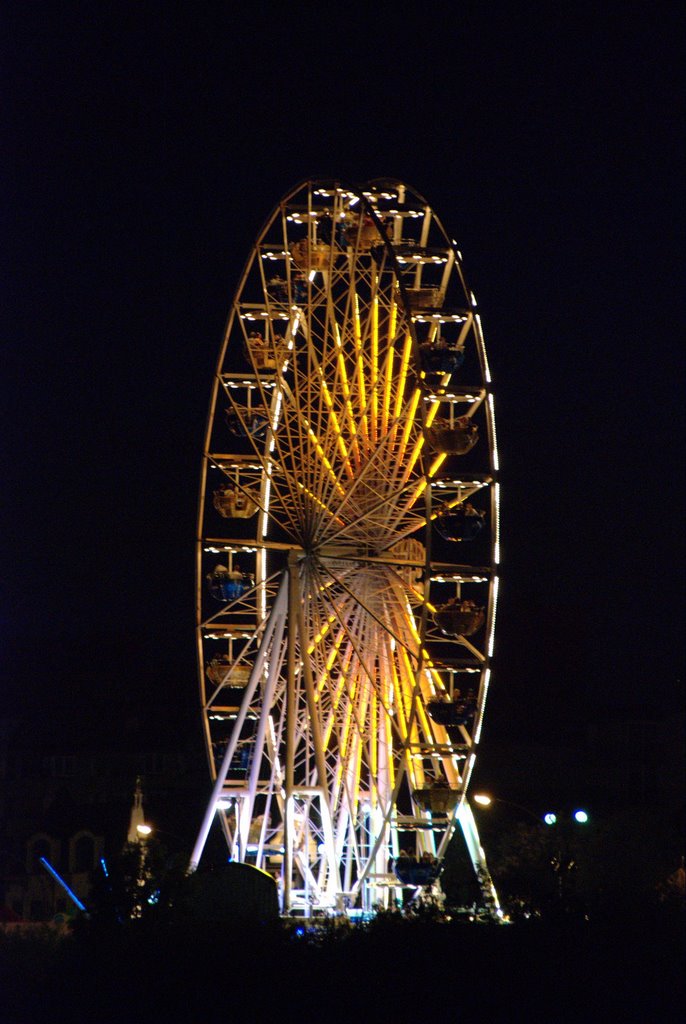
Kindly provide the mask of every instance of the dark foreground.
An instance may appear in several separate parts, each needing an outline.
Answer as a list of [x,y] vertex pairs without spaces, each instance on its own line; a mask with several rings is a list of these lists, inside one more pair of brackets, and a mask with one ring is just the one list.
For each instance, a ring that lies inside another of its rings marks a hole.
[[157,922],[100,931],[89,929],[60,937],[48,930],[31,936],[0,932],[0,1021],[21,1024],[48,1022],[180,1022],[191,1024],[235,1021],[366,1022],[443,1020],[449,1022],[576,1021],[679,1021],[683,1019],[684,931],[682,915],[659,915],[649,919],[594,923],[585,921],[525,922],[504,926],[479,923],[379,920],[364,928],[327,929],[315,935],[278,924],[253,929]]

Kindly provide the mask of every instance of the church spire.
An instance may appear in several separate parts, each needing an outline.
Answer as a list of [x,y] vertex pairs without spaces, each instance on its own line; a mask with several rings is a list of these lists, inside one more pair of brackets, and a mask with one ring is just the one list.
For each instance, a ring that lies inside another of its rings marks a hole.
[[145,826],[145,821],[142,800],[143,799],[141,778],[137,777],[133,804],[131,812],[128,834],[128,843],[139,843],[142,838],[142,834],[139,830],[139,826]]

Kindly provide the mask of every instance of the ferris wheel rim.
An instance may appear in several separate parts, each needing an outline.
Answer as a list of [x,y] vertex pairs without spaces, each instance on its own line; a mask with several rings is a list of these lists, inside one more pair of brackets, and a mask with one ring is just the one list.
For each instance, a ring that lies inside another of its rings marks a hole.
[[[206,434],[205,452],[210,451],[210,436],[214,424],[217,402],[221,395],[221,369],[224,363],[234,321],[239,314],[239,305],[251,268],[260,254],[259,248],[274,223],[282,212],[286,203],[306,188],[327,183],[314,179],[305,179],[305,181],[291,189],[274,209],[260,231],[246,263],[231,308],[218,364]],[[426,516],[424,574],[424,595],[421,605],[419,640],[419,656],[417,674],[421,672],[428,623],[429,589],[431,583],[432,563],[430,548],[433,529],[429,526],[432,509],[433,487],[425,487],[424,500],[427,509]],[[275,545],[281,544],[281,550],[302,551],[301,560],[312,559],[321,567],[329,556],[325,544],[308,548],[304,545],[267,540],[266,536],[260,538],[256,536],[252,543],[266,551],[275,549]],[[397,273],[400,284],[399,290],[407,327],[412,336],[413,347],[412,356],[415,372],[419,371],[420,364],[417,337],[413,324],[410,305],[407,294],[402,282],[402,275]],[[339,553],[338,557],[342,560],[387,566],[391,565],[393,543],[389,541],[386,554],[379,552],[375,555],[363,554],[361,550],[346,555]],[[207,473],[208,461],[204,466],[200,502],[199,521],[198,574],[198,588],[202,587],[202,554],[203,533],[201,522],[203,511],[207,498]],[[363,195],[361,186],[331,181],[329,185],[359,192],[361,205],[379,225],[372,203]],[[391,257],[397,270],[398,265],[392,242],[380,231],[381,242]],[[439,221],[438,224],[443,237],[454,253],[456,266],[460,265],[455,244],[448,236]],[[200,612],[202,597],[198,594],[198,626],[201,631],[207,621]],[[201,700],[204,694],[203,681],[205,668],[201,652],[200,654]],[[424,402],[420,402],[418,411],[423,423],[425,418]],[[495,479],[493,465],[489,463],[492,483]],[[489,605],[492,600],[493,587],[489,584]],[[412,195],[426,203],[413,188]],[[497,563],[494,562],[490,568],[493,577]],[[413,702],[413,709],[416,702],[416,693]],[[420,457],[426,458],[425,451]],[[203,649],[200,643],[199,652]],[[478,335],[481,333],[479,324]],[[267,293],[265,284],[265,298]],[[462,789],[466,791],[466,784]]]

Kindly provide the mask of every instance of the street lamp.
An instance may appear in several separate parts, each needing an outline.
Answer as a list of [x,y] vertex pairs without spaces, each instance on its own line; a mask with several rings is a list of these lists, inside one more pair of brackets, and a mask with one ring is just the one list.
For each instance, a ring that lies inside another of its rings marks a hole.
[[164,845],[165,840],[174,840],[174,845],[179,844],[182,846],[186,846],[186,840],[176,834],[146,823],[143,823],[136,826],[136,831],[140,842],[145,845],[145,841],[151,838]]
[[[488,807],[495,803],[511,807],[516,809],[537,821],[540,824],[543,820],[547,824],[552,824],[557,820],[555,815],[546,814],[543,818],[538,814],[532,810],[518,803],[495,797],[489,795],[484,793],[477,793],[472,795],[473,802],[482,806]],[[547,819],[552,817],[553,821]]]
[[[534,818],[538,823],[542,822],[549,826],[558,825],[558,813],[549,811],[541,815],[526,807],[520,804],[500,798],[496,798],[484,793],[477,793],[472,796],[473,802],[482,806],[487,807],[494,803],[498,803],[515,808],[529,816]],[[589,816],[586,810],[579,808],[574,811],[571,816],[573,820],[579,824],[587,824],[589,821]]]
[[[570,827],[572,823],[583,826],[589,823],[589,813],[584,809],[578,808],[570,813],[547,811],[543,814],[539,814],[521,804],[488,795],[484,793],[472,794],[472,801],[485,808],[497,803],[515,809],[522,814],[534,819],[539,826],[546,830],[546,826],[552,829],[554,837],[552,841],[554,847],[549,863],[557,879],[557,890],[558,900],[562,903],[570,882],[565,883],[563,879],[577,867],[576,857],[573,853],[573,848],[576,844],[572,842]],[[545,843],[548,847],[552,844]]]

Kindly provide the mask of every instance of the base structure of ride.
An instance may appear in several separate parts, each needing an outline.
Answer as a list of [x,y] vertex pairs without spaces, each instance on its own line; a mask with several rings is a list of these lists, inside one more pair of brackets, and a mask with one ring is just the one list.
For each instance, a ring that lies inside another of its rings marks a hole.
[[467,797],[487,699],[494,642],[499,563],[498,462],[491,380],[476,299],[465,283],[461,254],[426,201],[402,182],[386,180],[351,186],[333,181],[305,181],[282,199],[256,240],[234,298],[212,392],[201,479],[197,557],[197,635],[202,712],[213,790],[190,863],[196,869],[215,820],[224,834],[230,858],[270,872],[278,881],[283,915],[365,914],[440,892],[440,872],[448,844],[458,828],[494,914],[501,913]]

